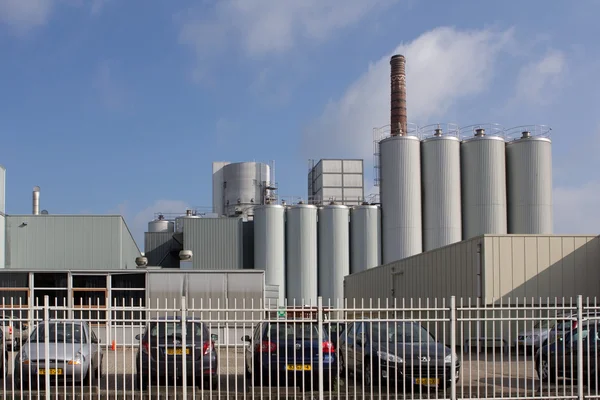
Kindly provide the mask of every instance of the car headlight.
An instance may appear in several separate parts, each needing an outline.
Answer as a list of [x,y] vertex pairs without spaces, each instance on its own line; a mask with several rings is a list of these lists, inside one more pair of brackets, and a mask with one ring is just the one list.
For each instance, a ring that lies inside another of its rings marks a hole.
[[[452,356],[453,355],[449,354],[445,356],[444,362],[449,364],[450,363],[452,362]],[[458,355],[455,355],[455,361],[457,365],[459,362]]]
[[377,351],[377,356],[382,360],[392,363],[402,363],[403,361],[401,357],[387,353],[382,351]]
[[67,363],[70,365],[79,365],[83,363],[81,362],[85,362],[85,356],[80,352],[78,352],[74,358]]

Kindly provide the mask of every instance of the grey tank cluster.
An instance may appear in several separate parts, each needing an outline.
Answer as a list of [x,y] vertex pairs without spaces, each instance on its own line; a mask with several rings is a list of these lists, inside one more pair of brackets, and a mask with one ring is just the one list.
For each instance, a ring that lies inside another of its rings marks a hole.
[[315,305],[318,296],[322,296],[325,305],[337,306],[343,304],[343,278],[351,273],[358,272],[381,265],[381,215],[378,205],[364,205],[352,207],[333,204],[320,207],[304,204],[297,204],[292,206],[264,205],[255,208],[254,221],[254,246],[255,268],[265,270],[265,279],[267,284],[278,285],[280,294],[280,304],[295,305]]

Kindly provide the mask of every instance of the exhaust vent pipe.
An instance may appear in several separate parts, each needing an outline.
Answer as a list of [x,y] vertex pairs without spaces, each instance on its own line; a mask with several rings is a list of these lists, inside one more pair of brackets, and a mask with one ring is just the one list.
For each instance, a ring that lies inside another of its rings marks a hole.
[[36,185],[33,189],[32,200],[32,214],[35,215],[39,215],[40,213],[40,187]]
[[391,67],[391,123],[391,136],[402,136],[407,135],[407,119],[406,94],[405,56],[397,54],[391,57],[390,63]]

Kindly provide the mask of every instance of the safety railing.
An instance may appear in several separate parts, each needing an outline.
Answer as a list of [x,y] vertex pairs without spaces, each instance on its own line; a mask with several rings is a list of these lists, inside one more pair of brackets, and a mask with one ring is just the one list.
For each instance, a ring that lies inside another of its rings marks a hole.
[[483,305],[470,299],[383,302],[370,300],[323,304],[320,297],[316,304],[282,306],[244,302],[199,301],[185,298],[166,300],[142,307],[133,306],[112,307],[105,312],[60,306],[60,302],[45,296],[43,306],[2,306],[0,312],[2,354],[0,398],[70,398],[93,399],[141,398],[257,398],[360,399],[364,398],[525,399],[578,399],[597,398],[600,333],[600,308],[594,299],[522,299]]

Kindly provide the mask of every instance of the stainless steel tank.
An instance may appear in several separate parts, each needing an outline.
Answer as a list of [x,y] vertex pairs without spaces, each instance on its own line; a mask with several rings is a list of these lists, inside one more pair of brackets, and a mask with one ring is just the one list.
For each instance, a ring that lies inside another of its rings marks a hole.
[[458,130],[444,132],[436,129],[434,134],[423,139],[421,144],[423,213],[423,250],[428,251],[461,241],[462,237],[461,188],[460,155],[460,141],[458,135]]
[[254,208],[254,261],[255,269],[265,270],[265,283],[279,286],[279,297],[280,305],[283,305],[285,300],[285,229],[285,208],[280,205],[265,205]]
[[316,305],[318,288],[317,283],[318,266],[317,249],[317,209],[314,205],[298,204],[288,208],[286,212],[286,290],[288,305]]
[[462,213],[463,217],[463,241],[484,234],[507,234],[507,206],[506,183],[505,141],[501,133],[488,135],[485,129],[477,127],[473,129],[473,136],[465,138],[461,144]]
[[379,144],[380,160],[380,197],[382,212],[382,232],[383,262],[387,263],[399,260],[422,252],[422,218],[420,141],[417,136],[392,136],[382,140]]
[[373,205],[363,205],[353,207],[350,213],[351,260],[350,271],[352,274],[366,270],[381,265],[381,212],[379,206]]
[[327,205],[320,208],[318,214],[318,291],[320,296],[322,296],[324,305],[335,307],[343,305],[343,287],[344,277],[350,274],[350,253],[349,230],[349,208],[344,205]]
[[223,199],[224,203],[223,208],[227,216],[245,216],[252,215],[252,211],[254,207],[263,203],[263,199],[265,195],[266,185],[270,183],[270,167],[266,164],[254,162],[240,162],[226,165],[222,167],[223,185]]
[[[521,137],[510,141],[506,145],[506,151],[508,198],[508,233],[515,234],[553,234],[552,160],[552,146],[550,138],[545,136],[543,127],[536,126],[538,129],[525,130],[521,132]],[[534,135],[541,130],[542,135]]]
[[166,220],[162,219],[158,219],[156,220],[150,221],[148,224],[148,232],[174,232],[174,223],[171,221]]

